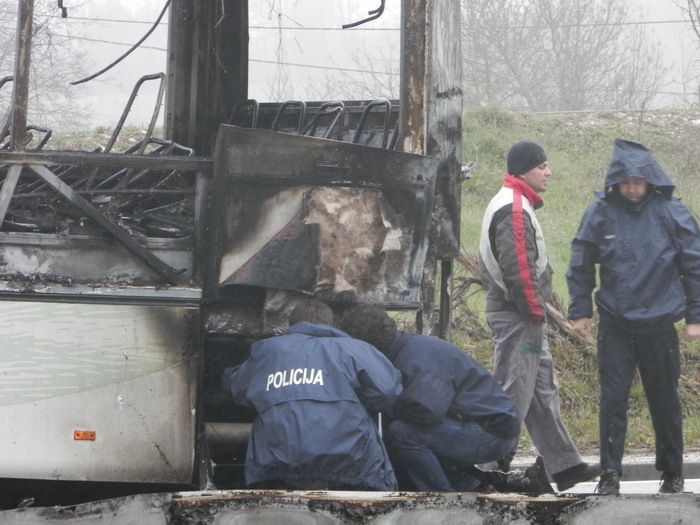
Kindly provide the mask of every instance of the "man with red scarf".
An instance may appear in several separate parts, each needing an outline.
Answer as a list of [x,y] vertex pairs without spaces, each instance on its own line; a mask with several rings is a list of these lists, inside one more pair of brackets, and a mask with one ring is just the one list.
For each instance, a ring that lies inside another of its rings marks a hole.
[[[579,482],[590,480],[600,473],[599,467],[584,463],[561,418],[559,393],[545,330],[546,312],[545,301],[550,298],[552,269],[549,264],[543,234],[534,212],[544,204],[539,194],[544,192],[552,174],[543,147],[525,139],[512,145],[508,152],[507,169],[502,187],[489,203],[483,218],[479,251],[482,280],[487,290],[486,316],[495,345],[494,377],[514,404],[549,472],[561,493]],[[506,471],[509,466],[508,460],[498,463]]]

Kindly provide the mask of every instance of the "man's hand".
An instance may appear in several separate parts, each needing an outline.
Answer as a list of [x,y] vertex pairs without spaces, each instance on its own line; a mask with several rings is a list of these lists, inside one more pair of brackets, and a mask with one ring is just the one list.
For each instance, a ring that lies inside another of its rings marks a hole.
[[573,329],[575,333],[579,334],[582,338],[586,339],[592,336],[591,322],[591,318],[587,318],[583,317],[578,319],[572,320]]
[[700,338],[700,323],[691,323],[685,325],[683,329],[681,334],[681,338],[686,341],[692,341]]

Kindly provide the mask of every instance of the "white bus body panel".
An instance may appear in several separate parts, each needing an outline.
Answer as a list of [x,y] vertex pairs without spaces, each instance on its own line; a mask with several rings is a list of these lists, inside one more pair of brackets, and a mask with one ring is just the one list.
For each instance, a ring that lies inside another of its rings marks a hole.
[[[194,462],[197,353],[192,321],[198,311],[181,307],[2,301],[0,308],[0,477],[62,480],[191,483]],[[94,432],[94,440],[77,440],[76,431]]]

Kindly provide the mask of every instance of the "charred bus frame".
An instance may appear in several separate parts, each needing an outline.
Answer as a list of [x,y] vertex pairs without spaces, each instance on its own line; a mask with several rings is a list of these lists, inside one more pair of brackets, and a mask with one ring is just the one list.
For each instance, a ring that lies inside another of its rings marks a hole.
[[[6,264],[0,275],[0,304],[35,305],[73,304],[58,316],[63,323],[94,308],[106,307],[103,317],[118,316],[124,323],[116,328],[107,320],[96,329],[124,331],[124,324],[139,324],[143,315],[155,324],[144,327],[154,351],[144,361],[161,359],[173,342],[169,329],[181,334],[181,353],[156,370],[163,375],[163,388],[189,390],[170,406],[179,424],[192,427],[184,441],[164,444],[152,436],[143,438],[143,446],[152,450],[138,461],[161,466],[112,476],[93,468],[89,459],[71,472],[69,467],[21,472],[21,466],[4,477],[188,484],[205,477],[197,467],[205,425],[214,430],[220,408],[207,408],[207,367],[216,370],[220,348],[234,338],[243,347],[253,339],[273,333],[284,325],[284,315],[296,295],[314,295],[335,304],[371,299],[392,308],[416,310],[423,330],[432,329],[435,309],[438,335],[446,336],[449,324],[452,260],[459,253],[461,134],[460,6],[457,0],[402,0],[401,39],[401,90],[392,141],[387,138],[388,114],[375,125],[385,133],[377,145],[359,146],[364,108],[345,114],[358,127],[347,129],[347,142],[300,135],[303,117],[299,116],[298,128],[282,134],[277,118],[285,103],[320,114],[339,112],[339,104],[326,109],[299,101],[256,107],[268,129],[248,129],[224,124],[248,101],[248,4],[233,0],[175,0],[171,2],[165,98],[165,141],[190,146],[198,155],[147,154],[143,149],[128,153],[27,150],[27,112],[32,30],[33,0],[19,0],[15,67],[7,150],[0,150],[0,165],[5,172],[0,193],[0,224],[6,221],[12,205],[26,195],[17,190],[24,179],[77,210],[68,228],[53,233],[0,232],[0,251]],[[114,214],[114,195],[148,194],[147,188],[129,189],[129,183],[149,170],[176,173],[183,186],[150,189],[189,195],[190,233],[184,238],[163,239],[143,233],[144,228],[165,229],[128,221]],[[349,213],[358,201],[367,206],[368,230],[376,223],[382,234],[348,250],[348,257],[374,244],[372,279],[360,261],[358,275],[341,275],[331,259],[333,218],[322,214],[327,202],[344,203]],[[299,248],[312,250],[316,261],[312,274],[303,265],[268,265],[280,254],[296,253]],[[96,436],[88,419],[69,418],[60,431],[73,430],[66,453],[72,453],[83,436]],[[96,199],[95,175],[107,171],[121,181]],[[126,410],[130,401],[111,383],[104,396],[119,399],[114,410]],[[277,160],[295,158],[294,169],[285,171],[274,158],[261,162],[270,147],[278,152]],[[137,341],[109,340],[122,355],[140,347]],[[134,430],[146,407],[133,405],[135,415],[122,424]],[[289,215],[283,224],[269,225],[280,209]],[[124,433],[118,426],[96,432],[98,442],[105,432]],[[55,331],[56,323],[47,323],[42,330]]]

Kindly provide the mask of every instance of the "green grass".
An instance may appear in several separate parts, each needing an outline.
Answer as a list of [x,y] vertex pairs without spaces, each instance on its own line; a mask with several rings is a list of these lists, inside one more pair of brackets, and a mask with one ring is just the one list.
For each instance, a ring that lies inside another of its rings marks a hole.
[[[510,114],[492,108],[465,113],[463,124],[463,162],[476,161],[471,179],[463,183],[462,194],[461,243],[466,252],[476,255],[483,211],[490,199],[500,187],[506,163],[505,156],[510,144],[520,139],[531,139],[541,144],[547,152],[553,172],[553,177],[543,198],[545,205],[537,213],[546,237],[551,263],[555,271],[553,284],[565,307],[568,302],[565,277],[570,251],[570,242],[577,229],[583,211],[594,199],[594,191],[602,191],[605,172],[612,152],[613,139],[620,137],[637,141],[649,148],[677,186],[676,193],[696,214],[700,209],[699,167],[700,149],[700,113],[665,112],[534,115]],[[594,348],[579,348],[556,338],[551,343],[561,391],[563,416],[574,439],[582,450],[593,454],[598,448],[598,382]],[[452,339],[487,366],[492,364],[491,342],[483,334],[483,295],[471,287],[469,297],[456,296]],[[684,435],[687,448],[700,448],[700,344],[682,344],[683,365],[680,390],[684,409]],[[630,401],[627,449],[653,449],[654,439],[645,398],[638,378],[634,383]],[[532,447],[531,441],[526,435],[520,444],[524,448]],[[464,275],[458,271],[456,282]]]

